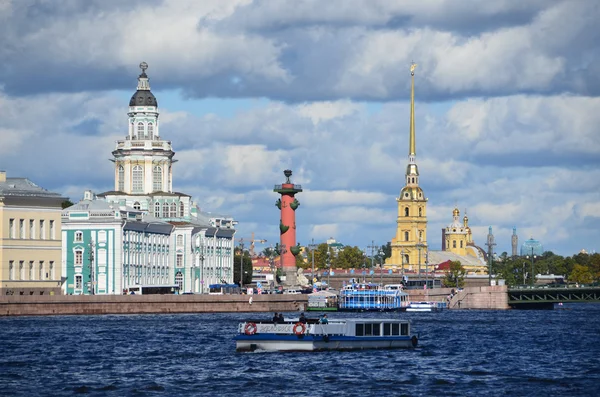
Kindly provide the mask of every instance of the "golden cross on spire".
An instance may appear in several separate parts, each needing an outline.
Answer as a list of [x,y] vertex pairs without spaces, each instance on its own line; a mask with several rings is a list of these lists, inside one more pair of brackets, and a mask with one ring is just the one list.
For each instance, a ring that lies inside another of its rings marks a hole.
[[413,61],[412,60],[410,68],[411,74],[412,75],[414,75],[414,71],[418,65]]

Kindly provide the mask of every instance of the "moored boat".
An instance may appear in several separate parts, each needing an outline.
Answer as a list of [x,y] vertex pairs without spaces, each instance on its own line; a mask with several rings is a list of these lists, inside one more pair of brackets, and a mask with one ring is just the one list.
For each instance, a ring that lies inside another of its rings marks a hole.
[[380,285],[371,283],[354,283],[344,287],[340,292],[338,305],[340,311],[397,311],[404,310],[408,305],[409,295],[398,288],[392,288],[389,286],[381,287]]
[[410,302],[406,308],[406,312],[427,312],[440,311],[447,308],[446,302],[438,301],[423,301],[421,302]]
[[270,321],[246,321],[239,325],[238,334],[235,338],[237,351],[310,351],[412,348],[416,347],[418,343],[418,336],[412,333],[409,320],[391,319],[372,319],[329,319],[328,323],[323,324],[316,319],[309,319],[305,324],[297,319],[288,319],[281,323],[274,323]]

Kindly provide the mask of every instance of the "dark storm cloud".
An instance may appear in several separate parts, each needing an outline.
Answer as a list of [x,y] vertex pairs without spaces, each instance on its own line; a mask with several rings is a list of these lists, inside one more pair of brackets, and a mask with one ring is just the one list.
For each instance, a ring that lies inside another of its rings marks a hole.
[[[596,22],[600,17],[599,6],[591,1],[496,1],[492,2],[458,1],[407,2],[371,1],[307,1],[301,2],[255,1],[218,15],[206,9],[177,8],[180,3],[137,1],[73,1],[12,2],[8,10],[0,10],[0,84],[9,95],[95,90],[128,89],[135,65],[149,56],[156,58],[150,76],[160,83],[152,88],[181,88],[188,97],[217,97],[230,98],[263,97],[292,102],[347,98],[372,101],[406,100],[407,85],[406,70],[411,60],[419,62],[419,101],[436,101],[474,96],[491,97],[521,93],[552,94],[564,92],[595,96],[600,94],[599,30]],[[197,23],[188,33],[165,24],[164,6],[186,18],[196,15]],[[182,44],[182,51],[165,54],[163,49]],[[140,59],[131,63],[131,52],[140,53]],[[135,35],[142,41],[139,46],[129,39]]]

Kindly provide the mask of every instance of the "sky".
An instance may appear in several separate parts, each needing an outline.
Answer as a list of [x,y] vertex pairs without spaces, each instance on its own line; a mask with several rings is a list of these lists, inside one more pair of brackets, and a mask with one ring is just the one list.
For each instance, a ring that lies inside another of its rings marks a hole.
[[86,188],[98,193],[114,189],[114,166],[111,160],[116,141],[127,136],[128,102],[136,88],[140,62],[147,62],[151,88],[158,100],[162,139],[171,140],[175,151],[173,190],[191,195],[203,211],[232,216],[239,222],[236,237],[266,239],[258,250],[279,241],[279,215],[273,186],[286,181],[282,170],[293,169],[292,182],[303,186],[296,218],[299,243],[324,242],[328,237],[351,246],[383,245],[396,235],[397,197],[403,185],[408,156],[411,62],[415,61],[416,139],[420,183],[428,200],[428,243],[431,249],[441,249],[441,229],[452,222],[453,207],[467,212],[475,243],[484,248],[490,225],[496,238],[496,253],[511,252],[511,230],[516,227],[520,243],[532,237],[542,242],[544,249],[564,256],[600,250],[600,5],[596,0],[395,1],[389,0],[177,0],[0,0],[0,168],[11,177],[26,177],[42,187],[79,202]]

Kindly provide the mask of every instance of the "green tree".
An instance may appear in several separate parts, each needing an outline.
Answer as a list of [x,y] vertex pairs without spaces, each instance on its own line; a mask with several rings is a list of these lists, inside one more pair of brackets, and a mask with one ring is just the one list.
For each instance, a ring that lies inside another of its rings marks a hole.
[[243,284],[246,285],[252,283],[252,274],[253,270],[252,261],[248,250],[244,250],[243,255],[243,264],[242,261],[241,248],[235,248],[234,252],[233,277],[233,281],[238,284],[240,280],[240,266],[243,265]]
[[444,278],[444,283],[446,287],[459,287],[459,288],[464,286],[464,278],[466,274],[466,271],[459,261],[451,261],[450,264],[449,269],[446,273],[445,280]]
[[577,283],[586,284],[591,283],[593,279],[592,274],[587,266],[575,264],[573,270],[569,276],[569,281]]
[[333,261],[333,267],[336,268],[348,269],[355,268],[361,268],[364,258],[363,252],[356,246],[353,247],[347,246],[337,254]]
[[61,204],[62,209],[64,209],[69,207],[75,204],[73,203],[68,199],[64,201]]

